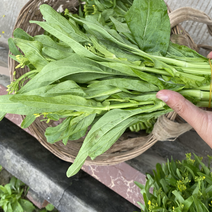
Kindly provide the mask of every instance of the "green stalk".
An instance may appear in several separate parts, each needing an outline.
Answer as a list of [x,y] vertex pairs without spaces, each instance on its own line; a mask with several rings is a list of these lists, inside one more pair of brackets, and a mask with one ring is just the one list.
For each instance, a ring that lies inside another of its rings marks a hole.
[[147,101],[145,102],[131,103],[127,103],[117,104],[106,106],[107,107],[101,109],[105,110],[118,109],[128,108],[135,107],[141,105],[151,105],[149,104],[153,105],[155,103],[152,101]]
[[86,99],[88,99],[100,97],[108,95],[110,95],[123,91],[118,88],[114,88],[112,89],[111,89],[103,93],[98,94],[91,96],[86,97]]
[[210,90],[210,83],[209,85],[206,85],[202,86],[196,88],[199,90],[211,91]]
[[183,90],[179,92],[180,94],[186,97],[192,97],[199,100],[209,100],[210,94],[210,92],[197,90]]
[[172,76],[175,76],[176,71],[175,68],[174,68],[159,60],[152,55],[150,55],[147,53],[139,49],[121,42],[112,36],[107,30],[107,29],[94,23],[88,22],[90,21],[82,20],[77,18],[72,15],[70,15],[70,19],[71,18],[77,22],[83,24],[87,25],[88,28],[102,34],[104,37],[112,42],[113,42],[125,49],[127,49],[131,50],[131,52],[153,62],[156,67],[160,66]]
[[197,103],[196,106],[200,107],[204,107],[209,108],[209,101],[201,101]]
[[211,75],[211,71],[210,68],[206,69],[207,68],[192,68],[180,67],[175,68],[177,69],[178,68],[184,71],[184,72],[196,75]]
[[181,77],[180,76],[184,77],[183,76],[187,78],[194,79],[192,80],[200,81],[201,82],[205,80],[205,78],[203,77],[190,74],[182,72],[178,72],[178,75],[175,76]]
[[129,64],[130,67],[135,69],[149,72],[153,73],[160,74],[168,76],[172,76],[169,72],[159,69],[151,68],[144,66],[139,66],[131,65]]
[[162,61],[171,65],[173,65],[183,67],[198,68],[203,68],[210,69],[210,65],[206,62],[200,62],[196,64],[197,63],[189,63],[185,61],[178,60],[170,58],[158,56],[153,56],[156,58]]

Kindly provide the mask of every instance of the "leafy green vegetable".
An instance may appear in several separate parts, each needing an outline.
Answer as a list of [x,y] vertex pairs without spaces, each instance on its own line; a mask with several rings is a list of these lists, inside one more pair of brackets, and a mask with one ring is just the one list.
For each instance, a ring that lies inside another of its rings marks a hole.
[[34,211],[35,208],[33,204],[27,200],[21,198],[24,190],[22,187],[24,184],[19,180],[14,177],[12,177],[9,184],[7,184],[4,186],[0,185],[0,207],[2,207],[5,212],[9,212],[16,211],[24,212],[25,211],[30,212]]
[[16,28],[13,33],[14,38],[18,38],[23,40],[34,41],[34,38],[28,34],[22,29],[20,28]]
[[[145,201],[145,205],[141,204],[143,203],[138,204],[142,206],[140,210],[146,212],[153,211],[180,211],[186,212],[201,211],[206,212],[210,211],[211,207],[211,181],[208,179],[212,179],[209,170],[211,165],[209,163],[207,168],[203,162],[201,162],[202,158],[197,156],[194,153],[195,160],[191,158],[191,154],[186,154],[186,159],[181,161],[167,160],[167,163],[162,165],[157,163],[156,167],[156,171],[153,171],[154,175],[147,174],[147,180],[145,186],[137,182],[134,183],[140,188]],[[151,186],[153,189],[152,196],[149,190]],[[160,201],[162,197],[163,201]]]
[[[210,74],[211,76],[210,66],[207,59],[187,47],[178,45],[170,42],[170,25],[166,6],[163,0],[154,1],[150,0],[115,0],[111,1],[103,0],[87,0],[79,6],[79,14],[72,14],[66,9],[62,15],[46,4],[40,6],[44,21],[30,21],[30,23],[38,25],[44,29],[44,34],[32,37],[21,29],[15,29],[14,37],[8,40],[11,53],[10,57],[19,63],[18,68],[29,67],[30,71],[13,81],[8,87],[8,95],[0,96],[0,120],[8,113],[27,115],[21,125],[24,129],[34,122],[37,117],[41,117],[41,121],[51,122],[59,121],[59,125],[47,128],[45,134],[48,142],[52,144],[61,140],[65,145],[71,140],[75,140],[85,136],[85,139],[76,159],[67,172],[68,177],[76,174],[88,156],[93,159],[108,150],[128,128],[133,131],[145,130],[147,134],[151,132],[158,117],[172,110],[156,98],[156,92],[162,89],[169,89],[179,92],[195,104],[201,106],[208,104],[209,96]],[[174,178],[181,178],[182,172],[173,162],[163,171],[166,175],[169,171],[173,174],[162,180],[163,174],[154,174],[157,189],[161,185],[165,192],[178,181]],[[198,200],[186,198],[179,192],[173,192],[174,198],[181,202],[183,201],[188,209],[194,201],[199,206]],[[159,204],[156,209],[162,211],[161,206],[169,203],[169,198],[160,194],[157,198]],[[186,170],[194,177],[194,171],[189,164],[185,164]],[[143,191],[145,204],[153,195]],[[148,190],[153,182],[153,177],[144,189]],[[162,168],[157,166],[157,172],[161,173]],[[210,177],[206,176],[207,183],[212,181]],[[177,206],[176,211],[181,211],[181,206]],[[205,176],[209,171],[204,167]],[[198,188],[194,193],[199,193]]]
[[25,55],[33,66],[38,70],[41,70],[44,66],[48,64],[48,61],[42,56],[41,52],[42,48],[42,44],[37,41],[28,41],[17,38],[15,38],[14,41],[17,46],[23,51]]
[[35,121],[36,117],[34,114],[29,114],[31,115],[27,115],[23,121],[22,120],[21,127],[23,128],[27,128],[28,127]]
[[144,0],[142,1],[138,0],[134,0],[132,6],[125,15],[128,26],[139,47],[146,52],[159,52],[163,55],[166,55],[167,50],[169,45],[170,35],[170,22],[167,11],[167,6],[163,0],[153,1],[155,0]]

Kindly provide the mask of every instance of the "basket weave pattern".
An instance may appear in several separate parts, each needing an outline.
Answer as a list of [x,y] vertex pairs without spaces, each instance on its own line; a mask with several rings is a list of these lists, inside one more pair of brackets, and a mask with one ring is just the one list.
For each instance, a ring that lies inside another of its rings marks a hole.
[[[147,135],[140,133],[124,133],[120,138],[108,151],[103,154],[99,156],[94,160],[92,160],[89,158],[86,160],[85,165],[111,165],[115,164],[120,163],[133,158],[143,153],[159,140],[160,138],[157,137],[156,133]],[[21,11],[19,15],[14,29],[21,28],[25,31],[32,36],[44,33],[41,27],[35,24],[29,24],[29,20],[43,21],[42,16],[39,10],[39,6],[44,3],[48,4],[56,10],[59,8],[67,8],[73,12],[77,12],[78,1],[74,0],[66,1],[68,0],[62,0],[58,1],[52,0],[30,0],[24,7]],[[41,144],[55,155],[61,159],[69,162],[73,162],[78,153],[84,139],[84,137],[76,141],[69,141],[66,146],[60,141],[54,144],[49,144],[46,140],[44,133],[47,127],[54,126],[54,122],[47,123],[39,121],[43,118],[39,116],[29,128],[30,132],[36,137]],[[181,26],[177,25],[172,28],[172,33],[171,40],[178,43],[176,35],[179,35],[178,38],[180,37],[183,42],[182,44],[186,45],[193,49],[198,50],[197,46],[186,32],[182,28]],[[175,124],[174,120],[176,119],[176,113],[172,112],[172,113],[167,114],[165,119],[163,119],[163,127],[170,122],[170,121]],[[9,58],[9,65],[11,80],[15,69],[18,64],[13,60]],[[21,76],[25,73],[29,71],[27,67],[16,69],[16,74],[15,78],[19,78]],[[160,127],[159,129],[156,125],[153,132],[160,131]],[[184,132],[192,128],[187,126],[188,129],[184,130]],[[175,131],[177,130],[174,125]],[[175,138],[180,135],[179,133]],[[167,124],[166,122],[168,118]]]

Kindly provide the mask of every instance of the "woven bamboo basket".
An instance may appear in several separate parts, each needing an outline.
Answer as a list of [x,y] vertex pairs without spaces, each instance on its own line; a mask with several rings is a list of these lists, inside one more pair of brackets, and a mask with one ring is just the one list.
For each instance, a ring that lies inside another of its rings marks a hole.
[[[181,123],[174,112],[172,112],[159,118],[151,134],[147,135],[143,132],[135,133],[125,132],[120,138],[108,151],[98,157],[94,160],[87,158],[85,165],[111,165],[123,162],[133,158],[143,153],[159,140],[175,140],[178,136],[191,129],[191,127],[186,123]],[[43,21],[42,16],[39,10],[39,6],[42,4],[48,4],[56,10],[68,8],[72,12],[77,12],[78,4],[78,0],[69,0],[71,1],[63,0],[58,1],[56,0],[30,0],[22,9],[17,19],[14,29],[21,28],[32,36],[44,33],[40,26],[33,24],[29,24],[30,19],[31,20]],[[208,16],[200,11],[189,8],[183,8],[172,12],[169,11],[170,20],[172,29],[172,33],[171,38],[172,42],[187,46],[197,51],[202,47],[211,50],[211,47],[205,46],[197,46],[187,32],[178,24],[183,21],[188,20],[194,20],[208,24],[209,33],[212,35],[212,22]],[[56,125],[54,122],[47,123],[39,121],[43,118],[37,118],[33,124],[28,128],[29,130],[45,148],[61,159],[68,162],[73,162],[78,153],[84,139],[84,138],[74,141],[69,141],[66,147],[61,141],[54,144],[49,144],[46,140],[44,133],[47,127]],[[9,58],[9,65],[11,80],[13,80],[13,73],[18,63]],[[16,69],[16,74],[15,78],[18,78],[25,73],[29,71],[27,67]]]

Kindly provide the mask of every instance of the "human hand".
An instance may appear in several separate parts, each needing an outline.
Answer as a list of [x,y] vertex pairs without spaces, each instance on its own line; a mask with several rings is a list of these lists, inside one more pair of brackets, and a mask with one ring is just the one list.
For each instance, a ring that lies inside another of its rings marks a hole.
[[[212,112],[206,111],[203,110],[197,107],[178,93],[173,91],[167,90],[162,90],[157,93],[156,97],[164,102],[177,113],[188,123],[192,126],[203,140],[212,148]],[[212,52],[210,52],[208,56],[208,58],[212,59]]]

